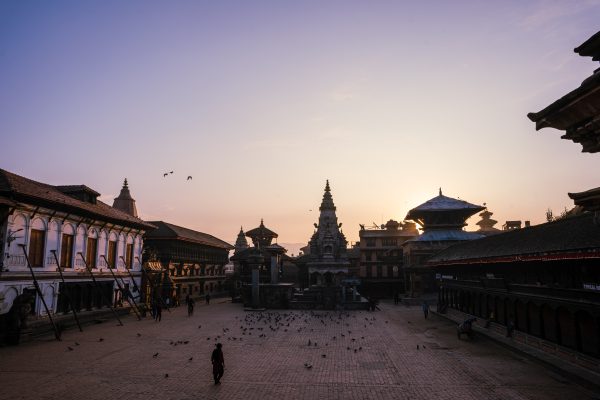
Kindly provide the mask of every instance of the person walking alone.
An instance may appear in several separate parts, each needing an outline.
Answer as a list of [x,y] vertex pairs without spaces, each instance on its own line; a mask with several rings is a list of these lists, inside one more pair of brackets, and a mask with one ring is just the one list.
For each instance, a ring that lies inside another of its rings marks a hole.
[[213,376],[215,385],[220,384],[220,380],[224,373],[224,358],[222,350],[222,344],[217,342],[216,348],[212,353],[211,360],[213,367]]
[[193,314],[195,301],[190,297],[188,297],[186,301],[187,303],[188,315],[190,318]]
[[427,302],[428,301],[423,301],[422,306],[423,311],[425,319],[429,318],[428,317],[429,310],[429,306]]
[[155,321],[160,322],[162,317],[162,307],[160,303],[161,302],[157,302],[156,307]]
[[209,293],[207,293],[205,297],[206,303],[208,306],[210,303],[210,299],[211,297]]

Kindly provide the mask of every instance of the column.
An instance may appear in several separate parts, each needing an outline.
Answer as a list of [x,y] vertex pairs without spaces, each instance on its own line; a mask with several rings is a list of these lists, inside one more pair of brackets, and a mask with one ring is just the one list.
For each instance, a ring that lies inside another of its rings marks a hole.
[[271,280],[271,284],[277,284],[278,282],[278,273],[279,275],[278,266],[278,256],[276,255],[272,255],[271,258],[270,272]]
[[252,265],[252,307],[255,308],[259,308],[260,304],[259,291],[259,265]]

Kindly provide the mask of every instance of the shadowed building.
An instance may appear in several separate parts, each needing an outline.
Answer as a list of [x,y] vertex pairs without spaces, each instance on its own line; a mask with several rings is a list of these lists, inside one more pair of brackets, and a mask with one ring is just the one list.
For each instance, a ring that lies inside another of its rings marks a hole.
[[574,350],[600,358],[600,261],[600,228],[594,224],[592,212],[580,215],[526,228],[509,231],[481,239],[452,246],[430,258],[428,265],[433,268],[440,278],[438,305],[440,309],[447,307],[490,320],[505,329],[510,321],[520,334],[519,339],[553,352]]
[[149,283],[150,287],[146,286],[146,292],[151,298],[145,299],[149,302],[158,297],[163,300],[169,299],[181,302],[188,294],[192,297],[199,297],[207,295],[216,296],[227,294],[228,290],[225,283],[225,275],[224,268],[228,261],[228,255],[233,246],[211,235],[175,225],[162,221],[150,222],[159,228],[145,235],[145,253],[149,259],[144,260],[149,268],[157,269],[156,262],[160,262],[164,275]]
[[414,221],[422,227],[423,233],[419,236],[408,240],[403,244],[404,270],[406,277],[406,293],[411,298],[419,297],[425,293],[434,293],[436,290],[433,272],[425,266],[428,259],[434,254],[456,243],[482,238],[481,234],[462,230],[468,218],[485,208],[481,206],[472,204],[465,201],[444,196],[440,188],[439,195],[410,210],[404,219]]
[[362,224],[359,232],[360,242],[359,246],[360,256],[358,276],[361,281],[361,293],[371,298],[393,297],[395,293],[404,293],[404,276],[402,272],[403,260],[402,244],[408,240],[415,238],[419,235],[415,224],[411,222],[400,223],[390,219],[386,224],[380,227],[366,228]]

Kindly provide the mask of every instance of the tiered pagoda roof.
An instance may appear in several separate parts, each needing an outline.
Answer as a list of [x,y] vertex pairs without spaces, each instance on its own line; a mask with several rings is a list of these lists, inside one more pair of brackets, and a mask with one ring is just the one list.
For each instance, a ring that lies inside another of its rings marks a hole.
[[478,215],[482,218],[476,224],[480,226],[480,228],[477,232],[487,235],[502,232],[493,226],[498,222],[490,217],[494,214],[487,209],[482,212]]
[[277,238],[278,234],[271,230],[266,227],[263,220],[261,218],[261,222],[259,227],[250,230],[246,232],[246,236],[250,237],[252,239],[254,246],[259,247],[270,246],[273,239]]

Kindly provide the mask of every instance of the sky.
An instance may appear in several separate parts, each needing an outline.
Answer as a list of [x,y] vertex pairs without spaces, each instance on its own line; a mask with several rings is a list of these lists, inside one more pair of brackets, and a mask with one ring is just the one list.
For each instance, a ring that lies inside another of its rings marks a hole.
[[[525,114],[540,110],[577,87],[599,64],[576,54],[572,50],[600,29],[600,1],[194,1],[4,1],[0,2],[0,168],[49,184],[84,184],[102,193],[101,200],[111,204],[126,177],[142,219],[163,220],[234,242],[240,228],[253,229],[264,217],[265,225],[279,234],[279,243],[307,243],[312,233],[327,178],[330,182],[339,221],[349,241],[358,241],[359,224],[383,223],[389,219],[402,220],[410,209],[437,195],[440,186],[445,195],[487,206],[500,226],[507,220],[529,220],[534,224],[544,222],[548,207],[556,214],[573,204],[566,194],[599,186],[600,155],[581,153],[581,146],[560,138],[560,132],[549,128],[537,132]],[[475,230],[478,217],[472,218],[467,229]]]

